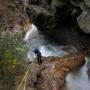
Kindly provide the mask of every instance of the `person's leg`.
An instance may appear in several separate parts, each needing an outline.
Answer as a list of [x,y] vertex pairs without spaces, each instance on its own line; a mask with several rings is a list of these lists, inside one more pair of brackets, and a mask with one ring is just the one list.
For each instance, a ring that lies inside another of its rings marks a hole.
[[37,55],[37,61],[39,64],[39,57]]
[[39,56],[39,63],[42,64],[41,56]]
[[41,55],[37,55],[37,60],[39,64],[42,64]]

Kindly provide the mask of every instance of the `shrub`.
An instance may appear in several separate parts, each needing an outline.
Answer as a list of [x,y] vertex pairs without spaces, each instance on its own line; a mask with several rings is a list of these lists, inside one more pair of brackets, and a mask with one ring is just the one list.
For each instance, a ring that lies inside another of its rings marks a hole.
[[0,60],[8,60],[13,62],[14,63],[19,60],[23,60],[25,57],[27,49],[26,48],[23,44],[22,39],[23,41],[23,32],[1,32],[0,35]]

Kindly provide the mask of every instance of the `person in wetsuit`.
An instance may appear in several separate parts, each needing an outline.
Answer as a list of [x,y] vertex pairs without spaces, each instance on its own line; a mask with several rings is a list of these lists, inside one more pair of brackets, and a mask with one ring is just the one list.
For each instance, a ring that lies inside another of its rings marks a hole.
[[41,52],[37,49],[34,49],[33,51],[36,56],[37,56],[37,60],[39,64],[42,64],[41,56]]

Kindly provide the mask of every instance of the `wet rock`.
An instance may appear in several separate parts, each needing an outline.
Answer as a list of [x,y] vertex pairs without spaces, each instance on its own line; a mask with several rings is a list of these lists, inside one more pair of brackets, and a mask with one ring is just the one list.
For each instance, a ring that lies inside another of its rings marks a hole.
[[29,77],[30,77],[28,82],[30,82],[27,84],[31,86],[29,87],[33,87],[37,82],[37,78],[40,74],[43,68],[37,64],[33,63],[32,63],[30,67],[31,67],[30,73]]
[[79,7],[80,3],[84,2],[82,1],[84,0],[70,0],[70,3],[74,6]]
[[83,32],[87,33],[88,35],[90,32],[90,11],[88,10],[89,11],[84,11],[78,18],[77,20],[79,25]]
[[90,0],[84,0],[86,5],[90,8]]
[[88,72],[89,80],[90,78],[90,67],[87,72]]
[[89,9],[87,5],[83,2],[79,4],[80,7],[82,11],[85,11]]
[[56,57],[51,57],[43,58],[43,60],[45,59],[46,61],[43,61],[43,64],[39,66],[40,65],[33,63],[35,64],[31,64],[31,71],[30,75],[27,76],[29,77],[28,80],[27,84],[28,90],[31,88],[33,88],[30,90],[34,90],[32,89],[37,90],[67,90],[67,87],[65,85],[66,81],[65,78],[67,74],[67,73],[72,72],[77,72],[78,70],[79,69],[80,69],[83,64],[84,66],[85,60],[85,59],[83,55],[79,53],[76,53],[68,56],[62,57],[64,58]]

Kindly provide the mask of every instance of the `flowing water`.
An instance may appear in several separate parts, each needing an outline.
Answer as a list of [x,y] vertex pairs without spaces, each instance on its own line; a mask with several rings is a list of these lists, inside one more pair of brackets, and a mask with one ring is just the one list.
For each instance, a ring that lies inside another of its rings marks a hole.
[[[43,56],[47,57],[48,56],[59,56],[61,57],[69,54],[73,52],[76,52],[77,50],[75,47],[71,46],[64,46],[54,45],[50,43],[50,42],[46,40],[45,36],[39,31],[38,30],[36,26],[32,24],[32,25],[28,32],[27,32],[25,37],[24,40],[26,42],[27,46],[29,49],[27,56],[27,60],[32,61],[34,57],[34,53],[33,55],[32,50],[34,48],[38,48],[40,51],[42,55]],[[68,88],[68,90],[90,90],[90,83],[87,72],[87,65],[89,60],[88,59],[90,58],[86,58],[86,62],[84,66],[75,74],[74,72],[74,74],[72,73],[68,74],[66,78],[67,83],[66,84]]]
[[87,72],[88,68],[87,67],[88,62],[90,58],[86,58],[86,62],[84,66],[75,74],[72,73],[68,74],[66,78],[68,90],[90,90],[90,82]]
[[38,30],[36,26],[32,24],[31,28],[29,30],[26,34],[24,40],[26,42],[27,46],[29,49],[27,56],[27,59],[31,61],[33,60],[34,56],[32,50],[34,48],[35,48],[39,49],[42,55],[43,56],[47,57],[48,56],[61,56],[59,57],[67,55],[70,53],[77,51],[78,50],[74,47],[70,45],[71,46],[61,46],[52,44],[47,40],[46,39],[44,35]]

